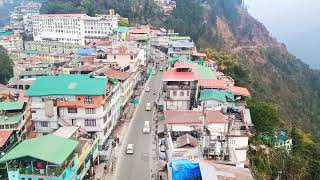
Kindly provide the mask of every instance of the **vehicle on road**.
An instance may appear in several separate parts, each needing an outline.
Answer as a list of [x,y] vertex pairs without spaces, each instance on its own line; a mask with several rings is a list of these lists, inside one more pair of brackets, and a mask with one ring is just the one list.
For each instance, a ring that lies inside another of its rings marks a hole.
[[163,71],[163,67],[160,67],[160,71]]
[[156,73],[153,69],[152,74],[152,75],[156,75]]
[[151,130],[150,126],[150,122],[149,121],[145,121],[144,124],[143,129],[143,133],[150,133],[150,128]]
[[127,145],[126,154],[133,154],[134,152],[134,144],[129,144]]
[[151,109],[151,103],[147,103],[146,106],[146,111],[150,111]]
[[147,86],[145,89],[145,92],[149,92],[150,90],[149,86],[148,88]]

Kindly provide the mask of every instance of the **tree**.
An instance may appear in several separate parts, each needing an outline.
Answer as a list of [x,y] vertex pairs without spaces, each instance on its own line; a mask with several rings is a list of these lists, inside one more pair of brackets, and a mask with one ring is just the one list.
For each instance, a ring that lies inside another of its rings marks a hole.
[[258,134],[259,133],[273,133],[273,132],[278,125],[279,123],[279,108],[276,104],[270,103],[264,101],[256,100],[249,100],[247,103],[251,113],[253,123]]
[[13,76],[13,65],[12,61],[9,57],[6,50],[3,46],[0,45],[0,83],[7,83],[9,79]]
[[90,0],[81,0],[81,8],[87,15],[92,16],[96,16],[96,12],[95,8],[93,4]]
[[120,16],[118,21],[118,25],[121,26],[129,26],[129,22],[128,18],[125,18]]

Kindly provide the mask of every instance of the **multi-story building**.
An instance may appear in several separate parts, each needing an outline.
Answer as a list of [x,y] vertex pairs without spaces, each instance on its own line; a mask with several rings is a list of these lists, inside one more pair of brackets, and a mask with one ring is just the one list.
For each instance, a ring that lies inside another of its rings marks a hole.
[[55,41],[59,42],[76,44],[80,45],[84,45],[93,39],[99,39],[108,38],[112,33],[114,28],[118,27],[118,15],[97,15],[97,17],[91,17],[85,14],[43,14],[39,15],[33,16],[33,35],[35,41]]
[[27,135],[30,124],[30,112],[31,111],[27,110],[26,103],[18,101],[12,102],[14,101],[10,102],[0,102],[0,127],[1,139],[1,143],[0,152],[4,152],[11,147],[16,143],[23,140],[24,139],[26,139]]
[[0,30],[0,45],[1,45],[8,51],[10,51],[19,50],[19,51],[23,49],[23,41],[21,35],[17,33],[14,33],[9,31],[1,32]]
[[166,71],[163,75],[163,90],[164,94],[163,101],[163,105],[165,110],[190,110],[191,108],[192,102],[191,104],[192,97],[192,93],[194,96],[195,92],[195,81],[197,80],[197,76],[196,73],[192,72],[192,68],[185,66],[186,67],[181,66],[180,67],[176,67],[175,69],[168,71]]
[[179,56],[190,59],[192,52],[196,51],[195,43],[192,41],[190,37],[181,36],[177,36],[175,37],[170,37],[170,39],[168,51],[168,55],[171,57],[177,57]]
[[78,48],[84,48],[87,46],[80,46],[82,45],[64,43],[56,42],[46,42],[32,41],[28,41],[24,43],[25,49],[27,51],[34,51],[38,53],[45,53],[49,54],[54,53],[61,53],[68,54],[68,55],[72,53],[74,54],[76,53]]
[[77,176],[77,158],[76,154],[82,152],[77,152],[77,148],[80,142],[75,140],[64,138],[49,134],[51,135],[41,136],[32,139],[26,140],[15,146],[12,150],[7,153],[0,159],[0,163],[6,163],[8,180],[33,179],[39,179],[74,180],[78,179]]
[[32,84],[26,94],[30,99],[30,104],[32,115],[32,120],[35,125],[35,130],[37,134],[47,134],[59,128],[59,126],[78,126],[83,131],[98,137],[99,141],[99,149],[102,150],[105,143],[115,125],[116,125],[120,115],[121,96],[119,83],[111,80],[105,77],[94,77],[87,75],[72,75],[62,74],[58,76],[54,76],[38,77]]

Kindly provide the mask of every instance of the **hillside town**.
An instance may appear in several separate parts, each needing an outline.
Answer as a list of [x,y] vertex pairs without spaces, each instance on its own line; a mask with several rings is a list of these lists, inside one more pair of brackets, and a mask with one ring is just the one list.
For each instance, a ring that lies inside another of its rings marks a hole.
[[[28,1],[15,8],[11,13],[10,23],[0,29],[0,45],[6,49],[14,64],[14,75],[6,85],[0,85],[0,179],[16,180],[25,179],[71,180],[94,179],[113,179],[117,180],[142,179],[165,180],[196,179],[211,180],[226,179],[249,180],[254,178],[249,166],[247,154],[250,147],[249,138],[254,134],[254,127],[246,100],[252,95],[247,88],[237,86],[234,79],[220,71],[216,60],[207,58],[207,54],[199,52],[194,41],[188,36],[183,36],[173,30],[148,25],[130,26],[119,25],[120,14],[111,9],[108,14],[98,14],[95,18],[84,14],[40,14],[41,3]],[[292,140],[284,131],[274,134],[277,139],[275,146],[291,150]],[[159,1],[164,11],[169,12],[175,7],[174,1]],[[24,38],[22,34],[26,34],[29,38]]]

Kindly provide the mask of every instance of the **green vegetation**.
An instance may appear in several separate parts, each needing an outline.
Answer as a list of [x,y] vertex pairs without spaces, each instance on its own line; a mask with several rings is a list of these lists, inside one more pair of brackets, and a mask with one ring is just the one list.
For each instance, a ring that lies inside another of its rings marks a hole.
[[256,132],[257,134],[262,133],[273,133],[279,123],[279,108],[277,105],[263,101],[255,100],[249,100],[247,103],[248,107],[250,110],[253,122],[255,126]]
[[129,22],[128,18],[125,18],[120,16],[118,21],[118,25],[121,26],[129,26]]
[[96,15],[96,11],[94,6],[90,0],[81,0],[80,4],[83,12],[84,12],[88,15],[90,16],[94,16]]
[[241,64],[239,60],[229,53],[228,52],[218,51],[216,49],[210,48],[206,48],[204,49],[200,49],[200,52],[205,53],[206,53],[208,58],[213,60],[217,62],[218,64],[218,69],[224,73],[232,77],[235,81],[237,85],[242,86],[248,86],[250,83],[250,74],[247,68],[242,64]]
[[9,57],[6,50],[3,46],[0,46],[0,78],[0,83],[7,83],[9,79],[13,76],[13,65],[12,61]]

